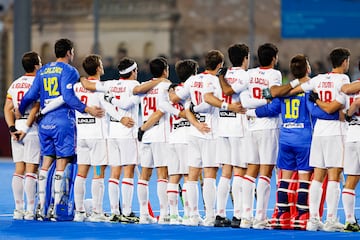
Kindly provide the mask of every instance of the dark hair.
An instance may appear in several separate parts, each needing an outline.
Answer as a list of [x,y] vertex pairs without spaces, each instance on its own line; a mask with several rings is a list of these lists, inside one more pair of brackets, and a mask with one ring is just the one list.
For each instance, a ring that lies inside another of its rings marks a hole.
[[258,59],[261,67],[262,66],[269,66],[271,63],[274,57],[276,57],[278,53],[278,49],[274,44],[270,43],[266,43],[264,44],[259,46],[258,51]]
[[291,59],[290,64],[290,70],[294,77],[299,79],[307,75],[307,67],[308,66],[307,59],[304,55],[300,54],[298,54]]
[[55,44],[55,54],[56,58],[62,58],[66,56],[67,52],[67,51],[71,51],[73,48],[73,42],[68,39],[59,39]]
[[350,57],[350,52],[348,49],[344,48],[336,48],[332,50],[330,54],[330,58],[332,65],[333,68],[336,68],[341,66],[344,61]]
[[180,80],[182,82],[186,81],[191,75],[195,75],[196,74],[199,67],[198,63],[194,60],[190,59],[185,59],[187,60],[181,60],[177,62],[176,61],[175,67],[176,73]]
[[92,55],[88,55],[83,61],[82,65],[86,73],[91,76],[95,75],[97,71],[97,67],[101,66],[100,65],[101,56],[94,54],[90,54]]
[[228,49],[228,54],[230,61],[234,67],[238,67],[242,65],[245,58],[248,58],[249,52],[249,48],[247,45],[243,44],[232,44]]
[[34,71],[36,65],[40,65],[39,54],[33,51],[32,51],[30,52],[26,52],[22,57],[22,65],[26,73],[30,73]]
[[161,57],[158,57],[153,59],[149,62],[149,66],[151,74],[156,78],[161,77],[165,69],[166,70],[168,66],[167,60],[165,58]]
[[[118,70],[121,71],[122,71],[133,65],[135,62],[134,60],[127,57],[125,57],[121,59],[118,66]],[[120,77],[126,79],[127,79],[131,76],[131,72],[124,74],[120,74]]]
[[215,70],[218,65],[224,61],[224,55],[218,50],[211,50],[206,54],[205,59],[205,69],[208,70]]

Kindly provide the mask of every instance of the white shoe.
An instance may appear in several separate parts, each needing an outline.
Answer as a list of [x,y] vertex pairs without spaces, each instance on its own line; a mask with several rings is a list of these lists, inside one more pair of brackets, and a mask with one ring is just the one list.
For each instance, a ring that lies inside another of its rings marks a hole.
[[212,217],[205,217],[204,221],[203,222],[203,226],[214,227],[215,221],[215,216],[210,216]]
[[344,225],[339,222],[338,219],[330,219],[326,220],[323,226],[323,230],[328,232],[343,231],[344,231]]
[[84,222],[86,218],[86,213],[84,212],[76,211],[75,214],[73,221],[76,222]]
[[22,210],[16,210],[15,208],[13,215],[13,219],[16,220],[23,220],[24,216],[24,211]]
[[157,223],[157,219],[153,217],[152,217],[148,214],[144,214],[146,215],[140,215],[140,218],[139,223],[142,224],[152,224]]
[[180,216],[176,215],[171,215],[170,218],[170,225],[178,225],[182,224],[182,218]]
[[190,226],[201,226],[205,223],[203,223],[203,219],[198,215],[193,215],[195,216],[191,216],[190,221],[189,227]]
[[267,220],[266,219],[264,220],[260,220],[254,219],[252,227],[254,229],[265,229],[269,227],[269,224]]
[[240,228],[248,229],[252,227],[252,220],[250,219],[245,218],[241,218]]
[[182,221],[182,225],[188,226],[191,225],[191,220],[189,216],[183,216]]
[[104,213],[97,213],[93,212],[87,219],[87,221],[94,222],[109,222],[109,218],[107,216],[106,217]]
[[26,211],[24,215],[24,220],[34,220],[35,216],[34,213],[30,211]]
[[168,216],[160,216],[158,222],[158,224],[170,224],[170,217]]
[[306,226],[306,230],[309,231],[315,231],[322,230],[323,228],[323,223],[317,218],[310,218],[307,223]]

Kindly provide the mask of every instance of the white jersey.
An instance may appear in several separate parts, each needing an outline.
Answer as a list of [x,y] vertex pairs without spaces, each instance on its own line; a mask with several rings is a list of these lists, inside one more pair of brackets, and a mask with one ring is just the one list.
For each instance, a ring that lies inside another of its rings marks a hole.
[[[25,75],[15,80],[10,86],[7,92],[7,99],[11,100],[12,102],[14,107],[17,108],[20,104],[22,98],[29,89],[33,83],[35,76]],[[26,124],[30,111],[33,105],[30,105],[26,110],[23,116],[15,121],[15,125],[16,129],[20,130],[25,129],[27,125]],[[38,126],[36,122],[34,122],[28,132],[27,135],[34,135],[38,133]]]
[[[262,90],[267,88],[271,88],[273,86],[281,86],[282,77],[281,72],[275,69],[258,67],[248,70],[249,77],[249,83],[248,87],[250,98],[256,99],[261,100],[259,99],[264,99],[262,95]],[[263,118],[253,118],[249,120],[249,130],[251,131],[269,129],[274,129],[278,128],[280,121],[278,117],[274,117],[270,118],[265,117]]]
[[[346,98],[345,94],[341,92],[341,87],[345,84],[350,82],[349,78],[346,74],[330,73],[320,74],[306,82],[301,85],[302,89],[306,92],[313,90],[318,93],[321,101],[328,102],[335,100],[340,103],[345,105]],[[346,131],[346,123],[342,122],[338,120],[329,120],[317,119],[314,129],[313,136],[328,136],[345,135]]]
[[[98,118],[94,117],[87,113],[81,113],[75,110],[76,117],[77,139],[105,139],[107,136],[107,124],[106,117]],[[73,87],[75,94],[80,100],[80,101],[89,106],[97,106],[102,107],[102,102],[104,98],[104,94],[99,92],[93,92],[88,90],[84,88],[80,82],[78,82]],[[92,82],[100,80],[88,79]]]
[[[128,139],[132,139],[137,138],[138,121],[139,105],[139,97],[133,95],[133,89],[140,84],[135,80],[127,80],[121,79],[117,80],[105,81],[104,84],[115,97],[117,99],[119,99],[119,103],[126,103],[124,104],[115,104],[117,112],[121,112],[123,117],[129,117],[133,119],[135,123],[133,127],[129,128],[120,123],[118,120],[111,116],[110,117],[109,130],[108,137],[111,138]],[[112,102],[114,103],[114,99]]]
[[[182,99],[187,99],[190,97],[195,106],[205,103],[204,98],[204,94],[212,92],[215,97],[222,98],[221,89],[219,81],[217,77],[213,75],[206,73],[201,73],[190,77],[184,84],[184,88],[179,90],[176,94]],[[190,127],[189,135],[209,139],[216,139],[217,135],[218,120],[219,108],[215,107],[209,105],[208,111],[203,113],[198,113],[196,117],[201,122],[205,122],[211,130],[209,133],[204,134],[199,131],[193,126]]]
[[[231,111],[219,109],[218,132],[218,136],[227,137],[242,137],[245,135],[245,131],[247,130],[248,122],[247,118],[245,114],[236,113]],[[232,67],[228,69],[228,70],[225,76],[226,81],[232,88],[235,92],[232,96],[227,96],[224,94],[222,94],[222,100],[229,104],[237,102],[240,102],[240,93],[247,88],[249,81],[249,75],[245,70],[240,67]]]
[[[159,101],[166,101],[168,98],[168,89],[172,82],[161,82],[145,94],[146,95],[141,96],[141,111],[142,121],[146,122],[152,114],[158,110]],[[146,131],[143,136],[142,141],[143,143],[162,142],[169,142],[170,124],[170,117],[169,113],[165,113],[156,124]]]
[[[346,136],[346,142],[359,142],[360,140],[360,111],[358,108],[358,111],[354,113],[353,118],[356,120],[351,121],[349,124]],[[353,101],[360,97],[360,92],[356,94],[349,97],[347,103],[347,109],[349,108]]]

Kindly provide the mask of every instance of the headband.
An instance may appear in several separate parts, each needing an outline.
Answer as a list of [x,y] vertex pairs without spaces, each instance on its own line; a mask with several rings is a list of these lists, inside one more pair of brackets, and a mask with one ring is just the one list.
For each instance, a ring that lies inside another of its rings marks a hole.
[[127,68],[118,72],[122,75],[127,74],[136,69],[137,67],[137,65],[135,61],[134,64]]

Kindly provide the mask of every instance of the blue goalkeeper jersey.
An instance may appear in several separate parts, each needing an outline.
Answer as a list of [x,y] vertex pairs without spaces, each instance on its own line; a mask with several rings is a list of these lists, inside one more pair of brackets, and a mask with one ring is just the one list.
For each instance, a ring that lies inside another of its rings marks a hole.
[[58,114],[61,112],[67,112],[71,111],[71,114],[74,114],[74,109],[80,112],[84,112],[86,105],[81,102],[76,96],[73,90],[73,85],[77,82],[79,78],[79,74],[77,70],[72,66],[68,64],[61,62],[52,62],[43,66],[37,73],[32,86],[23,98],[19,107],[19,111],[23,114],[25,111],[26,107],[36,100],[40,99],[40,104],[41,110],[50,102],[58,96],[62,95],[65,103],[53,111],[48,113],[49,115]]
[[339,119],[339,115],[338,112],[332,114],[328,114],[320,109],[319,107],[308,100],[308,93],[301,93],[294,96],[273,99],[272,102],[256,109],[256,113],[257,117],[266,117],[277,116],[281,113],[282,123],[280,128],[279,143],[289,145],[295,145],[310,146],[312,137],[312,133],[313,127],[317,118],[332,120]]

